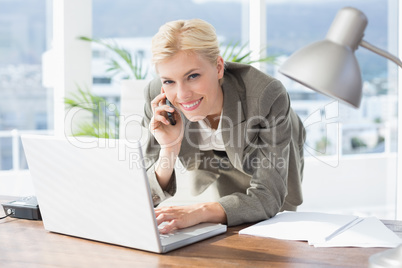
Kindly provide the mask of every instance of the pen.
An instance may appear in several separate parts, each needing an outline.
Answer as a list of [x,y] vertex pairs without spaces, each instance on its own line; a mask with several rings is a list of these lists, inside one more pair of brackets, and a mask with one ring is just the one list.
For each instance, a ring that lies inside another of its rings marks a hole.
[[325,242],[329,241],[330,240],[340,234],[344,232],[357,224],[361,222],[364,218],[361,218],[359,217],[349,223],[339,228],[330,235],[325,238]]

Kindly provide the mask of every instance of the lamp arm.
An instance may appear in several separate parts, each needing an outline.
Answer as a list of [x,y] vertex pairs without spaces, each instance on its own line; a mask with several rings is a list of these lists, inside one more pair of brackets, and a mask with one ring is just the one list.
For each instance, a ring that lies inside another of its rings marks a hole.
[[386,51],[376,47],[373,45],[369,43],[364,40],[362,40],[359,45],[373,52],[390,60],[397,64],[398,66],[402,68],[402,62],[400,59]]

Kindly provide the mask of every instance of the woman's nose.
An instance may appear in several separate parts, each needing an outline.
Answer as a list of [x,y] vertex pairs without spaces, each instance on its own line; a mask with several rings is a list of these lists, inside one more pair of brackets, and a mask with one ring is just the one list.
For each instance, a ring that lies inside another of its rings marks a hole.
[[192,95],[192,93],[191,89],[190,89],[184,85],[180,85],[179,83],[177,91],[177,98],[182,101],[184,101],[190,99]]

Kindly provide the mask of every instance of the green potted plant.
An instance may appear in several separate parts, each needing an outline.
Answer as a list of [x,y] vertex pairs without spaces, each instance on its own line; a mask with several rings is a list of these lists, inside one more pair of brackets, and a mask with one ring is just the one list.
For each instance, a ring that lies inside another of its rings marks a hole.
[[[247,42],[241,46],[240,41],[236,42],[229,42],[228,44],[223,51],[222,55],[223,59],[227,62],[234,62],[246,64],[252,64],[258,62],[265,62],[269,64],[275,64],[276,62],[276,56],[271,55],[264,57],[259,57],[255,60],[251,59],[251,57],[252,51],[248,50],[248,51],[244,50],[248,47],[248,42]],[[260,50],[260,54],[262,54],[261,52]]]
[[[115,139],[119,137],[119,111],[117,108],[113,110],[106,108],[115,104],[110,104],[102,97],[95,95],[87,89],[83,89],[78,86],[78,90],[74,93],[64,99],[67,108],[72,109],[84,110],[89,113],[91,117],[90,120],[85,121],[78,124],[73,131],[73,136],[88,136],[102,138],[111,138]],[[106,120],[112,116],[109,115],[113,111],[113,117],[116,121]]]
[[128,50],[121,47],[111,40],[90,38],[85,36],[81,36],[77,39],[98,44],[102,46],[117,56],[115,57],[111,57],[108,62],[109,67],[106,71],[111,73],[111,77],[118,75],[123,79],[134,80],[144,80],[147,76],[148,72],[148,68],[144,68],[143,59],[138,55],[134,55],[134,58]]
[[[106,49],[114,55],[108,59],[106,72],[110,73],[112,77],[117,77],[121,85],[120,102],[120,111],[115,107],[114,117],[116,116],[115,124],[110,124],[106,122],[101,117],[109,117],[111,112],[104,108],[109,106],[105,99],[96,95],[88,90],[79,89],[77,93],[65,98],[65,103],[68,108],[79,108],[84,109],[92,113],[93,120],[92,124],[88,123],[84,123],[79,125],[73,135],[91,136],[109,138],[127,138],[126,133],[135,133],[135,131],[126,131],[130,126],[125,125],[124,130],[120,132],[120,119],[134,115],[142,115],[142,107],[144,106],[143,89],[148,81],[145,79],[148,73],[148,69],[144,67],[143,58],[138,55],[132,56],[128,50],[119,46],[114,42],[101,39],[97,39],[81,36],[79,40],[97,43]],[[84,107],[98,107],[95,109],[88,109]],[[133,124],[136,126],[139,124]]]
[[120,93],[120,117],[122,126],[119,126],[119,138],[139,139],[138,135],[140,128],[139,122],[143,115],[143,109],[145,100],[143,94],[143,90],[149,81],[146,78],[148,74],[148,68],[144,67],[143,57],[137,54],[133,55],[126,49],[119,46],[113,40],[99,39],[91,38],[82,36],[78,39],[85,41],[92,42],[101,45],[114,55],[107,61],[108,68],[106,71],[111,74],[112,77],[118,77],[119,79],[121,92]]

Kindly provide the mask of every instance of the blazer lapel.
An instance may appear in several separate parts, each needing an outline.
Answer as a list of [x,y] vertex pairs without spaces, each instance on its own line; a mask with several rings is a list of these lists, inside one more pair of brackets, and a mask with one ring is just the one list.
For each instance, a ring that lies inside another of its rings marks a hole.
[[244,107],[240,97],[237,90],[238,85],[227,79],[222,86],[223,90],[224,99],[223,104],[222,125],[222,134],[223,140],[225,144],[226,152],[231,162],[237,169],[242,170],[242,154],[245,142],[244,137],[246,127],[246,123],[244,111],[245,107]]

